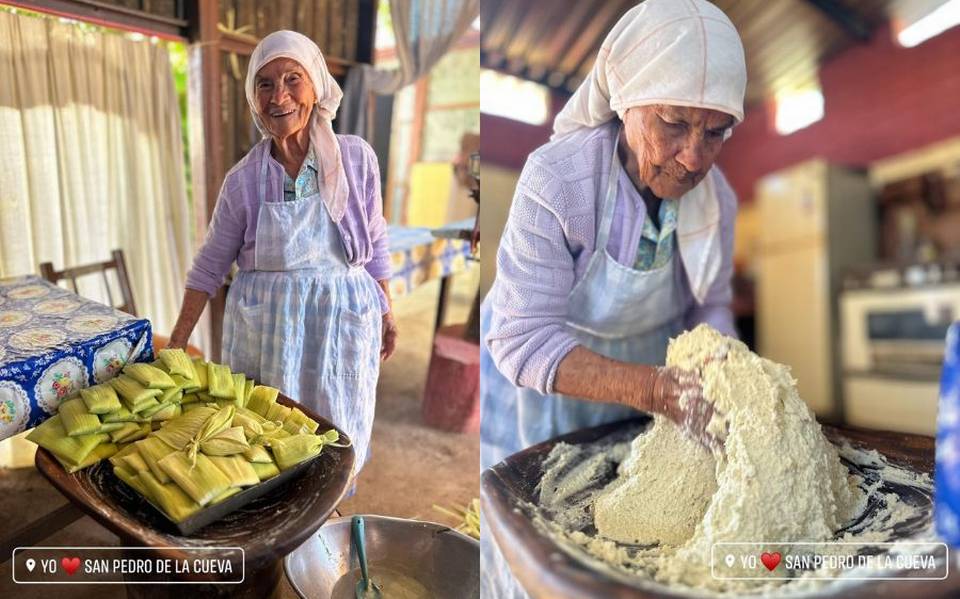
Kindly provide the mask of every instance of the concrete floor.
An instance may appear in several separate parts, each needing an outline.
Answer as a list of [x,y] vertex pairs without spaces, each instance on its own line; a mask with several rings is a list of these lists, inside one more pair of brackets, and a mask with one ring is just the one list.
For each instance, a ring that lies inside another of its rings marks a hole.
[[[477,436],[442,432],[424,426],[420,420],[420,406],[432,343],[433,328],[439,284],[432,280],[394,302],[400,336],[397,352],[382,368],[379,384],[377,414],[373,430],[372,457],[360,476],[356,494],[341,504],[339,510],[345,515],[358,513],[386,515],[454,524],[431,505],[465,504],[479,495],[479,440]],[[65,501],[33,468],[0,471],[0,531],[5,531],[29,521],[30,514],[47,512]],[[11,566],[9,561],[0,565],[0,597],[35,599],[54,597],[58,599],[123,599],[127,595],[120,585],[93,585],[19,586],[12,583]],[[87,516],[47,538],[43,546],[117,546],[120,540]],[[474,263],[469,271],[454,278],[447,315],[447,323],[464,322],[478,285],[479,269]],[[297,595],[285,580],[279,594],[280,599],[295,599]]]

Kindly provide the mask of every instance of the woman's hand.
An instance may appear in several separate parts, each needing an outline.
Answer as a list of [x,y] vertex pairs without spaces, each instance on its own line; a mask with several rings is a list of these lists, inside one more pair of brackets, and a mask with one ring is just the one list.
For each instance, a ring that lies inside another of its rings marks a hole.
[[389,359],[395,351],[398,332],[395,320],[391,311],[383,315],[382,320],[382,341],[380,355],[382,361]]
[[722,446],[722,440],[706,430],[714,414],[713,404],[704,398],[701,379],[697,373],[673,367],[660,367],[655,370],[656,374],[652,383],[650,411],[664,415],[680,426],[684,433],[709,449]]

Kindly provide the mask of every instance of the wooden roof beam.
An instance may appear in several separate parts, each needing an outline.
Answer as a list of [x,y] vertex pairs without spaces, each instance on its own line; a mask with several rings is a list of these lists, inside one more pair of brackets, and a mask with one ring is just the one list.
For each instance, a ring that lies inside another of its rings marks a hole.
[[835,0],[807,0],[808,3],[817,9],[832,22],[852,38],[862,43],[869,41],[872,35],[872,27],[859,13],[846,7]]

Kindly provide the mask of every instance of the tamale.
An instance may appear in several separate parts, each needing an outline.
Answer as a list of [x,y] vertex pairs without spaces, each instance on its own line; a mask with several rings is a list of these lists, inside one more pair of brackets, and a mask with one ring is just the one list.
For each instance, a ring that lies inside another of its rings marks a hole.
[[266,415],[266,418],[271,421],[281,423],[285,421],[287,417],[292,412],[291,408],[275,402],[269,409]]
[[261,385],[255,385],[245,407],[258,414],[263,417],[266,417],[270,408],[275,404],[279,390],[272,387]]
[[153,474],[160,482],[165,484],[171,480],[168,476],[158,465],[159,460],[165,457],[176,450],[168,445],[155,435],[151,435],[135,443],[141,456],[147,464]]
[[140,424],[127,422],[128,423],[111,423],[120,425],[122,428],[109,432],[112,441],[116,443],[129,441],[135,436],[140,435],[142,430]]
[[272,462],[273,460],[270,454],[263,445],[255,444],[257,445],[251,445],[250,448],[243,453],[244,458],[248,461],[254,463],[263,463]]
[[55,457],[68,473],[74,473],[93,465],[116,454],[118,450],[116,444],[112,443],[102,443],[96,447],[77,465],[72,465],[55,455]]
[[117,452],[112,456],[109,459],[112,465],[116,466],[122,463],[122,458],[133,453],[137,453],[137,448],[132,444],[123,444],[123,447],[119,448]]
[[152,405],[156,402],[156,397],[163,393],[161,389],[149,389],[140,384],[137,380],[124,374],[122,374],[109,381],[110,385],[115,389],[122,399],[125,406],[132,412],[138,412]]
[[236,395],[235,388],[232,375],[229,367],[224,365],[209,363],[207,368],[208,378],[208,392],[210,396],[220,399],[235,399]]
[[270,440],[270,445],[273,455],[279,468],[285,470],[313,457],[321,453],[323,446],[329,442],[327,438],[322,435],[306,434],[295,434],[288,437]]
[[138,475],[135,473],[122,466],[114,466],[113,472],[119,479],[132,488],[141,495],[149,499],[151,498],[149,491],[145,485],[141,481]]
[[227,476],[235,487],[243,487],[258,484],[260,481],[256,472],[249,462],[240,455],[234,455],[232,456],[209,456],[211,462]]
[[81,389],[80,393],[81,397],[90,413],[100,415],[114,412],[122,408],[120,401],[115,390],[111,385],[104,383]]
[[163,371],[162,369],[146,363],[128,363],[123,369],[123,373],[135,379],[142,385],[151,389],[168,389],[177,385],[171,378],[169,374]]
[[75,436],[89,434],[99,432],[101,422],[97,416],[88,412],[85,404],[83,400],[79,398],[75,398],[61,402],[58,411],[64,428],[69,436]]
[[97,431],[97,432],[104,433],[111,433],[122,428],[126,423],[119,422],[107,423],[103,423],[102,421]]
[[133,452],[122,457],[119,464],[137,473],[147,470],[149,470],[149,466],[141,456],[139,452]]
[[149,493],[144,494],[173,521],[180,522],[200,510],[201,506],[190,497],[176,484],[163,484],[148,471],[137,474],[137,476]]
[[319,423],[315,421],[302,412],[299,408],[294,407],[286,418],[283,423],[283,428],[292,434],[303,433],[303,432],[314,434],[319,427]]
[[259,420],[249,415],[251,413],[247,410],[238,409],[235,414],[232,425],[242,427],[248,440],[263,434],[263,428]]
[[176,387],[165,390],[157,399],[162,404],[178,404],[182,402],[183,391]]
[[174,403],[161,404],[157,406],[146,410],[140,413],[142,422],[157,422],[174,418],[181,414],[180,404]]
[[245,388],[244,407],[249,400],[252,393],[253,389],[256,385],[255,381],[252,379],[247,379],[245,383]]
[[244,374],[240,373],[233,373],[232,376],[234,385],[236,406],[239,407],[244,407],[246,403],[246,378]]
[[193,362],[196,375],[196,379],[199,384],[199,388],[198,391],[204,391],[208,389],[208,374],[207,363],[200,358],[194,358]]
[[213,408],[198,404],[196,408],[171,421],[161,429],[154,434],[172,448],[183,449],[192,438],[199,433],[207,419],[218,411]]
[[113,412],[106,414],[100,416],[102,422],[106,423],[119,422],[133,422],[137,420],[137,416],[124,406],[122,404],[119,409]]
[[68,435],[62,424],[60,415],[58,414],[46,420],[36,427],[27,435],[27,439],[46,449],[71,466],[78,466],[90,453],[95,447],[109,439],[108,434],[96,433],[72,437]]
[[230,487],[221,493],[211,501],[211,505],[219,503],[229,498],[243,490],[239,487]]
[[235,413],[235,407],[231,405],[226,408],[218,410],[206,419],[199,432],[194,435],[183,449],[192,463],[200,448],[201,444],[208,439],[214,437],[226,429],[229,428]]
[[157,462],[161,469],[188,495],[201,506],[207,505],[210,501],[224,490],[232,485],[231,480],[213,464],[208,457],[200,453],[196,454],[196,461],[194,465],[183,451],[175,451]]
[[196,392],[200,387],[199,382],[195,379],[189,379],[178,374],[171,374],[170,376],[175,382],[177,386],[183,393]]
[[193,362],[183,349],[179,348],[166,348],[159,351],[159,358],[167,368],[167,371],[172,375],[179,375],[187,379],[195,380],[196,374]]
[[209,456],[227,456],[245,452],[250,446],[246,439],[243,428],[238,426],[225,429],[216,435],[201,442],[200,449],[203,453]]
[[199,402],[199,398],[196,392],[184,392],[184,393],[181,399],[181,405],[185,405],[191,403]]
[[252,462],[251,466],[257,474],[260,481],[264,481],[280,473],[280,471],[276,464],[272,461],[268,463]]

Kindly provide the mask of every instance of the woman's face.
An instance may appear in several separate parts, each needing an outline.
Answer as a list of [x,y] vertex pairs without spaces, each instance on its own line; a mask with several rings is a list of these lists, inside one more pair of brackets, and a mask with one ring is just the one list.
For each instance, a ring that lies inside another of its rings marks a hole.
[[657,197],[676,199],[688,192],[701,181],[712,166],[718,155],[727,130],[734,124],[734,117],[726,113],[710,109],[665,105],[652,105],[629,108],[624,115],[624,132],[628,145],[635,155],[640,179]]
[[304,129],[308,122],[312,108],[316,101],[316,96],[313,85],[302,66],[297,62],[288,58],[277,58],[266,64],[257,72],[254,83],[255,99],[259,117],[271,136],[278,139],[283,139]]

